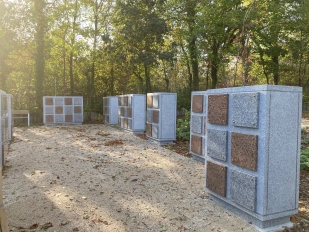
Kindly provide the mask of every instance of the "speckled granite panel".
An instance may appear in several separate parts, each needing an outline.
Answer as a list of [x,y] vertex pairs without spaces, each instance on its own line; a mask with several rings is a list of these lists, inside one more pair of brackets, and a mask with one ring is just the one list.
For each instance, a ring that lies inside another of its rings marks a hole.
[[65,114],[69,114],[67,115],[72,114],[73,114],[73,106],[66,106],[64,107],[65,111]]
[[161,111],[157,110],[153,110],[153,123],[159,123],[159,112]]
[[61,123],[65,122],[64,117],[64,115],[55,115],[55,122],[57,123]]
[[154,108],[158,109],[159,107],[159,95],[153,95],[153,108]]
[[45,98],[45,105],[54,105],[54,104],[53,101],[54,103],[53,98]]
[[191,131],[198,134],[202,134],[203,120],[203,116],[192,115],[191,120]]
[[81,114],[74,114],[74,122],[77,123],[81,123],[83,120],[83,115]]
[[108,115],[104,115],[104,123],[109,123],[109,116]]
[[208,122],[212,124],[214,124],[227,125],[228,123],[228,94],[221,94],[217,95],[208,95]]
[[195,153],[195,154],[202,155],[202,137],[194,135],[191,135],[191,151]]
[[127,116],[128,118],[132,118],[132,108],[130,107],[128,108],[127,109]]
[[257,170],[258,148],[258,136],[256,135],[243,134],[234,132],[232,132],[231,156],[231,160],[233,164],[241,167],[249,169],[255,171]]
[[76,98],[78,97],[74,98],[74,105],[82,105],[83,99],[80,97]]
[[128,96],[128,106],[131,107],[132,105],[132,96]]
[[255,93],[243,93],[233,94],[232,101],[232,122],[234,126],[253,128],[258,128],[258,117],[259,97],[259,93],[257,92]]
[[150,137],[152,136],[152,124],[148,123],[146,125],[146,135]]
[[65,105],[72,105],[72,98],[65,98]]
[[234,170],[231,171],[230,190],[231,200],[240,205],[252,211],[255,211],[256,201],[256,177]]
[[123,127],[126,129],[128,129],[128,118],[124,118],[124,122]]
[[77,114],[82,113],[82,109],[81,106],[74,106],[74,111],[75,115],[77,113],[79,113]]
[[147,106],[148,108],[152,108],[153,106],[153,95],[149,95],[151,94],[147,95]]
[[158,126],[156,125],[152,125],[152,137],[156,139],[158,138],[158,132],[159,134],[158,130]]
[[206,183],[206,188],[207,188],[215,193],[216,193],[224,197],[226,197],[226,192],[227,172],[227,168],[228,167],[217,164],[213,163],[214,162],[207,161]]
[[49,107],[51,106],[46,106],[45,109],[45,114],[54,114],[54,107],[53,106]]
[[65,115],[65,122],[73,122],[73,115]]
[[147,121],[148,123],[152,123],[153,121],[153,110],[149,109],[147,109]]
[[228,135],[227,131],[218,130],[212,129],[208,129],[207,132],[207,155],[209,155],[209,156],[219,160],[226,161],[227,157],[227,135]]
[[203,103],[204,95],[193,95],[192,104],[192,112],[197,113],[203,113]]
[[54,121],[54,115],[46,115],[45,118],[45,122],[48,123],[53,123]]
[[128,96],[125,96],[124,99],[124,106],[128,106]]
[[55,109],[55,113],[58,114],[63,114],[63,106],[56,106]]
[[64,99],[62,98],[57,97],[53,100],[55,100],[55,105],[58,106],[62,106],[64,103]]

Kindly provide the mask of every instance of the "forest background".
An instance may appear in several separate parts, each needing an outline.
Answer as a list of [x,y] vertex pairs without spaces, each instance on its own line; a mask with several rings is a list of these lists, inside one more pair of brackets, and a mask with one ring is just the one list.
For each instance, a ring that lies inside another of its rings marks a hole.
[[212,88],[265,84],[274,84],[303,86],[304,102],[309,102],[309,1],[304,0],[125,0],[0,0],[0,89],[13,94],[14,109],[30,109],[32,114],[42,114],[42,96],[59,96],[78,95],[84,97],[84,111],[102,113],[102,97],[134,93],[162,92],[178,92],[178,108],[190,108],[191,91],[205,90]]

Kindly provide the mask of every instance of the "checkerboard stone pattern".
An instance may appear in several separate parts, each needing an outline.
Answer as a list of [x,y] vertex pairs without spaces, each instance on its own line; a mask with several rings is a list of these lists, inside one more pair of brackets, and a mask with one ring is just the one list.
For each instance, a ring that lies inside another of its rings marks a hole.
[[45,125],[60,124],[81,124],[83,121],[83,96],[43,96],[43,120]]
[[119,95],[118,98],[118,126],[122,129],[126,130],[135,134],[142,134],[145,132],[146,128],[146,95],[144,94],[129,94],[125,95]]
[[190,152],[193,156],[193,158],[201,162],[205,162],[205,149],[206,117],[206,100],[205,102],[206,95],[206,91],[195,91],[197,92],[192,92],[191,97],[191,109],[190,132]]
[[161,92],[157,93],[147,93],[147,109],[146,130],[146,134],[149,140],[156,142],[161,145],[174,143],[173,142],[176,138],[176,134],[177,100],[177,93],[172,93]]
[[105,124],[116,125],[118,124],[118,97],[116,96],[110,96],[106,97],[103,97],[103,119]]
[[[272,228],[279,229],[283,226],[291,226],[290,216],[298,212],[299,178],[300,140],[302,101],[302,91],[301,87],[263,85],[259,86],[241,87],[209,90],[204,92],[194,92],[192,98],[191,133],[191,152],[197,154],[205,150],[205,189],[210,195],[211,199],[238,214],[254,224],[260,230],[266,231]],[[203,128],[202,121],[203,116],[207,118],[206,123]]]

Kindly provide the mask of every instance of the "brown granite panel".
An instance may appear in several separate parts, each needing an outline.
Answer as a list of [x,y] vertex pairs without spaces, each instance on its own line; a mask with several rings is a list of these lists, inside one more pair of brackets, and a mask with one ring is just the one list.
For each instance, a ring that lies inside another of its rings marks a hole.
[[128,118],[132,118],[132,108],[130,107],[128,108],[127,109],[127,114]]
[[124,128],[126,128],[127,130],[128,126],[128,118],[124,118]]
[[153,106],[153,95],[147,95],[147,106],[148,108],[152,108]]
[[207,161],[206,183],[206,188],[207,188],[215,193],[216,193],[224,197],[226,197],[226,190],[227,172],[227,168],[228,167],[217,164],[213,163],[214,162]]
[[153,110],[153,122],[155,123],[159,123],[159,110]]
[[80,106],[74,106],[74,111],[75,115],[77,113],[82,113],[82,107]]
[[193,135],[191,137],[191,151],[197,154],[202,155],[202,137],[197,136]]
[[125,96],[124,99],[124,106],[128,106],[128,96]]
[[208,122],[212,124],[216,124],[227,125],[228,123],[228,94],[221,94],[219,95],[209,95],[208,98]]
[[55,113],[58,114],[63,114],[63,107],[61,106],[56,106],[55,109]]
[[65,98],[65,105],[72,105],[72,98]]
[[148,123],[146,125],[146,134],[148,137],[152,137],[152,124]]
[[204,96],[202,95],[195,95],[193,96],[192,105],[192,112],[197,113],[203,113],[203,100]]
[[54,116],[52,115],[46,115],[45,118],[46,123],[53,123],[54,121]]
[[232,132],[231,157],[232,163],[235,165],[255,171],[257,170],[258,152],[258,136],[256,135],[243,134],[234,132]]
[[118,126],[121,126],[121,117],[118,117]]
[[53,105],[53,98],[45,98],[45,105]]
[[73,116],[71,115],[65,115],[65,122],[73,122]]
[[119,95],[118,100],[118,106],[121,106],[121,97]]
[[121,107],[120,110],[120,114],[121,116],[125,116],[125,107]]

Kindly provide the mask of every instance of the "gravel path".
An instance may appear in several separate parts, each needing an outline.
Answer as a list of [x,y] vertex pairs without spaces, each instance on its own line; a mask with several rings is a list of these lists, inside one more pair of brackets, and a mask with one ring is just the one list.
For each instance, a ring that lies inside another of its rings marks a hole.
[[60,126],[49,126],[14,128],[15,141],[11,146],[11,152],[6,158],[6,169],[3,173],[3,194],[5,209],[9,222],[9,228],[15,231],[111,231],[115,232],[130,231],[213,231],[220,232],[241,231],[245,232],[256,231],[252,225],[212,202],[204,190],[204,166],[191,158],[184,157],[171,151],[113,127],[100,124],[94,125],[84,125]]

